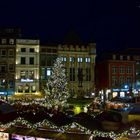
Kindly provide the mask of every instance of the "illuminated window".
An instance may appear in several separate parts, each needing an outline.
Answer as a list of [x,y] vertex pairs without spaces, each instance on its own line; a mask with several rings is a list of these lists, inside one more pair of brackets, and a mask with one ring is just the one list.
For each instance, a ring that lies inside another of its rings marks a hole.
[[29,85],[27,83],[26,86],[25,85],[24,89],[27,94],[29,91]]
[[25,71],[20,71],[20,78],[22,79],[26,79],[28,75],[28,71],[27,71],[23,70]]
[[18,86],[18,92],[23,92],[23,86]]
[[65,62],[67,61],[66,57],[62,57],[62,61]]
[[91,62],[91,60],[88,56],[88,58],[85,58],[85,62]]
[[125,92],[120,92],[120,97],[125,97]]
[[51,73],[51,68],[47,68],[46,71],[45,77],[44,78],[48,79],[50,77]]
[[28,73],[29,76],[27,77],[30,79],[34,79],[34,71],[32,70],[31,69]]
[[51,74],[51,68],[47,68],[47,76],[50,76]]
[[118,92],[113,92],[113,98],[117,97],[118,96]]
[[82,62],[83,60],[83,58],[82,57],[78,57],[77,61],[78,59],[78,62]]
[[36,92],[36,86],[32,85],[34,86],[31,86],[31,92]]
[[71,57],[69,58],[70,62],[74,62],[74,57]]

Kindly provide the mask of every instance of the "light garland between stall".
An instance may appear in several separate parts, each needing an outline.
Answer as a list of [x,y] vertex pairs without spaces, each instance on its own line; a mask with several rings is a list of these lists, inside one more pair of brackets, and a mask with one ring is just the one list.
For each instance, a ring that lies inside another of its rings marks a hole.
[[73,128],[75,131],[75,133],[86,134],[90,135],[94,137],[106,137],[114,139],[112,140],[117,140],[123,137],[132,136],[130,135],[140,136],[140,130],[136,130],[136,128],[132,127],[131,126],[130,130],[125,131],[121,133],[116,133],[112,131],[108,132],[105,132],[96,130],[92,131],[82,126],[75,122],[71,123],[71,124],[60,127],[57,126],[47,120],[46,119],[41,122],[35,123],[37,124],[32,124],[20,117],[18,118],[13,121],[6,124],[4,124],[0,123],[0,128],[8,129],[9,128],[15,126],[19,126],[31,129],[35,129],[44,128],[45,130],[45,126],[51,128],[49,129],[53,129],[58,132],[64,133],[64,132],[68,133],[70,132],[74,133]]

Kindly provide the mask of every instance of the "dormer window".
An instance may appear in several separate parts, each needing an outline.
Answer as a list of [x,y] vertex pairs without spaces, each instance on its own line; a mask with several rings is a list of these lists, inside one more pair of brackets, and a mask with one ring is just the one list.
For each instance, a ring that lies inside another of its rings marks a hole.
[[130,60],[130,56],[127,56],[127,60]]
[[6,44],[6,39],[2,39],[1,41],[3,42],[0,43],[5,44]]
[[123,60],[123,56],[121,54],[120,56],[120,60]]
[[9,44],[12,44],[10,45],[14,44],[14,39],[9,39]]
[[113,58],[113,60],[116,60],[116,55],[114,53]]

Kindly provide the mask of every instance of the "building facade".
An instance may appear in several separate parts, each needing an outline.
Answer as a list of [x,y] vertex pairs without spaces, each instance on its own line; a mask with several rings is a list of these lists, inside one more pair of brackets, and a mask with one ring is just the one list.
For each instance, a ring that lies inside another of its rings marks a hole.
[[9,95],[18,94],[34,94],[39,92],[43,92],[46,85],[48,79],[51,74],[52,67],[57,57],[62,57],[68,79],[68,84],[70,91],[71,97],[79,97],[88,96],[88,97],[92,96],[95,91],[95,76],[94,74],[96,54],[96,44],[94,43],[85,44],[79,43],[69,43],[40,45],[39,40],[27,39],[22,39],[21,34],[21,30],[18,28],[0,28],[0,97],[8,98]]
[[62,44],[58,45],[58,56],[61,56],[63,60],[66,70],[68,76],[70,93],[72,97],[79,97],[88,96],[88,97],[92,96],[95,92],[95,77],[94,73],[95,73],[94,69],[95,67],[96,49],[96,44],[94,43],[90,43],[85,45],[77,44],[78,45]]
[[95,89],[95,77],[94,72],[96,53],[96,44],[92,43],[91,44],[83,45],[76,44],[78,45],[62,44],[50,45],[42,46],[41,44],[40,51],[40,74],[41,82],[40,80],[41,85],[41,89],[42,87],[44,89],[46,85],[48,79],[51,74],[51,70],[55,61],[56,58],[58,57],[62,57],[64,66],[65,66],[66,72],[66,74],[68,78],[68,84],[70,91],[71,97],[77,97],[82,96],[82,97],[86,95],[89,96],[91,96]]
[[45,86],[46,88],[46,84],[48,79],[51,74],[51,70],[53,66],[54,62],[58,56],[57,51],[57,45],[55,44],[48,44],[46,45],[41,45],[40,48],[40,92],[41,90],[43,94],[44,90]]
[[15,90],[15,64],[16,46],[16,39],[21,37],[21,30],[18,28],[0,28],[0,94],[1,98],[5,98],[8,99],[8,95],[9,96],[13,94],[14,94]]
[[31,94],[35,94],[39,92],[39,59],[39,55],[40,45],[39,40],[20,39],[19,39],[17,39],[16,42],[16,57],[15,74],[15,94],[22,93],[22,94],[26,94],[30,93]]
[[97,77],[96,82],[96,86],[98,90],[98,93],[102,94],[102,96],[107,96],[102,98],[105,98],[110,99],[116,97],[116,96],[121,97],[130,96],[132,93],[133,88],[134,90],[135,84],[135,60],[134,62],[131,56],[130,58],[130,55],[112,54],[111,53],[111,58],[103,61],[97,64],[96,71]]
[[128,48],[128,49],[124,51],[127,53],[129,53],[135,62],[135,79],[136,77],[135,86],[136,92],[140,94],[140,49],[138,48]]

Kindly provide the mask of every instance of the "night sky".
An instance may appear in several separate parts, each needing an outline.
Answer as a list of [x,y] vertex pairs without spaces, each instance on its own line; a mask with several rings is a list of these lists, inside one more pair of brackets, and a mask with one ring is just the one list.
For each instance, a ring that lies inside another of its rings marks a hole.
[[102,50],[110,50],[122,48],[127,47],[140,47],[140,4],[140,0],[1,0],[0,7],[0,26],[14,26],[21,27],[26,37],[36,37],[40,38],[42,42],[62,42],[64,38],[68,31],[74,30],[78,33],[81,38],[83,42],[95,41],[97,44],[97,49]]

